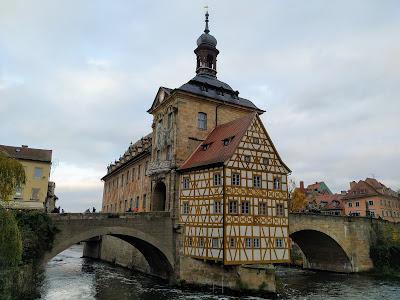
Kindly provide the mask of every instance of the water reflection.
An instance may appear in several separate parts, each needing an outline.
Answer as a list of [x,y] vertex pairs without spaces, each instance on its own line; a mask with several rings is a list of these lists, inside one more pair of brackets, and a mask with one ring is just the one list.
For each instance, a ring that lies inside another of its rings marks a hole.
[[[108,300],[113,299],[123,300],[127,299],[148,300],[170,300],[185,299],[218,300],[249,299],[255,300],[262,298],[254,297],[242,297],[226,296],[215,294],[180,290],[170,288],[165,282],[130,270],[94,260],[81,258],[83,251],[82,246],[76,245],[61,253],[46,265],[45,276],[41,290],[41,300],[88,299]],[[364,300],[371,299],[400,299],[400,278],[381,278],[354,274],[350,275],[311,271],[277,266],[276,273],[283,281],[285,294],[279,297],[286,299],[325,299],[360,299]]]

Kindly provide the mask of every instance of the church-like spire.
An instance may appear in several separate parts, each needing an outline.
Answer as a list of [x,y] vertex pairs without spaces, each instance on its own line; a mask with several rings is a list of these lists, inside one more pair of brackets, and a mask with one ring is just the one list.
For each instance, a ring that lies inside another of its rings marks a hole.
[[215,76],[217,72],[216,67],[216,59],[219,52],[217,48],[216,49],[217,42],[216,38],[208,33],[210,32],[208,22],[209,24],[209,14],[207,9],[205,16],[205,28],[204,32],[197,40],[197,47],[194,51],[197,57],[196,74],[200,75],[203,74]]

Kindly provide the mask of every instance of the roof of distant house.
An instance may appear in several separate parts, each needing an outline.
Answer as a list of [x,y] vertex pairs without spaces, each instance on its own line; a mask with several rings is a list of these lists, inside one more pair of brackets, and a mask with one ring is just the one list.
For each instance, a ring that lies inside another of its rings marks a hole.
[[[322,210],[339,209],[343,209],[343,204],[342,200],[344,196],[340,194],[331,194],[326,193],[322,194],[313,194],[315,195],[309,194],[305,201],[311,202],[315,197],[316,202],[319,207],[321,203],[322,202],[326,204],[322,207],[324,209]],[[333,203],[335,202],[336,204]]]
[[26,146],[16,147],[12,146],[0,145],[0,150],[2,150],[8,154],[11,157],[16,159],[27,160],[43,162],[47,162],[51,163],[52,155],[52,150],[38,149],[30,148]]
[[366,197],[381,195],[383,194],[383,190],[387,191],[390,196],[390,189],[389,189],[384,185],[378,181],[374,178],[366,178],[366,180],[361,180],[352,187],[343,198],[343,200],[348,200]]

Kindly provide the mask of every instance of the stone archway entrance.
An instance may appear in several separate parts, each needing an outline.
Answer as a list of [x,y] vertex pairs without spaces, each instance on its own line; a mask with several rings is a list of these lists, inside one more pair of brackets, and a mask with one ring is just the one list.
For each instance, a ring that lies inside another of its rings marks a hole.
[[153,200],[152,207],[152,211],[164,211],[166,207],[166,185],[162,182],[158,182],[155,186],[153,193]]

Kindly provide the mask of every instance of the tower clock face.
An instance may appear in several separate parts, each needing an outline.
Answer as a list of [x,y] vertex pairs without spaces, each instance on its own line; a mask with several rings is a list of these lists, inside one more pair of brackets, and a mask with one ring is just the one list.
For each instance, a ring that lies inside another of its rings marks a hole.
[[159,100],[160,104],[164,99],[164,95],[165,97],[164,92],[165,91],[161,91],[159,96]]

